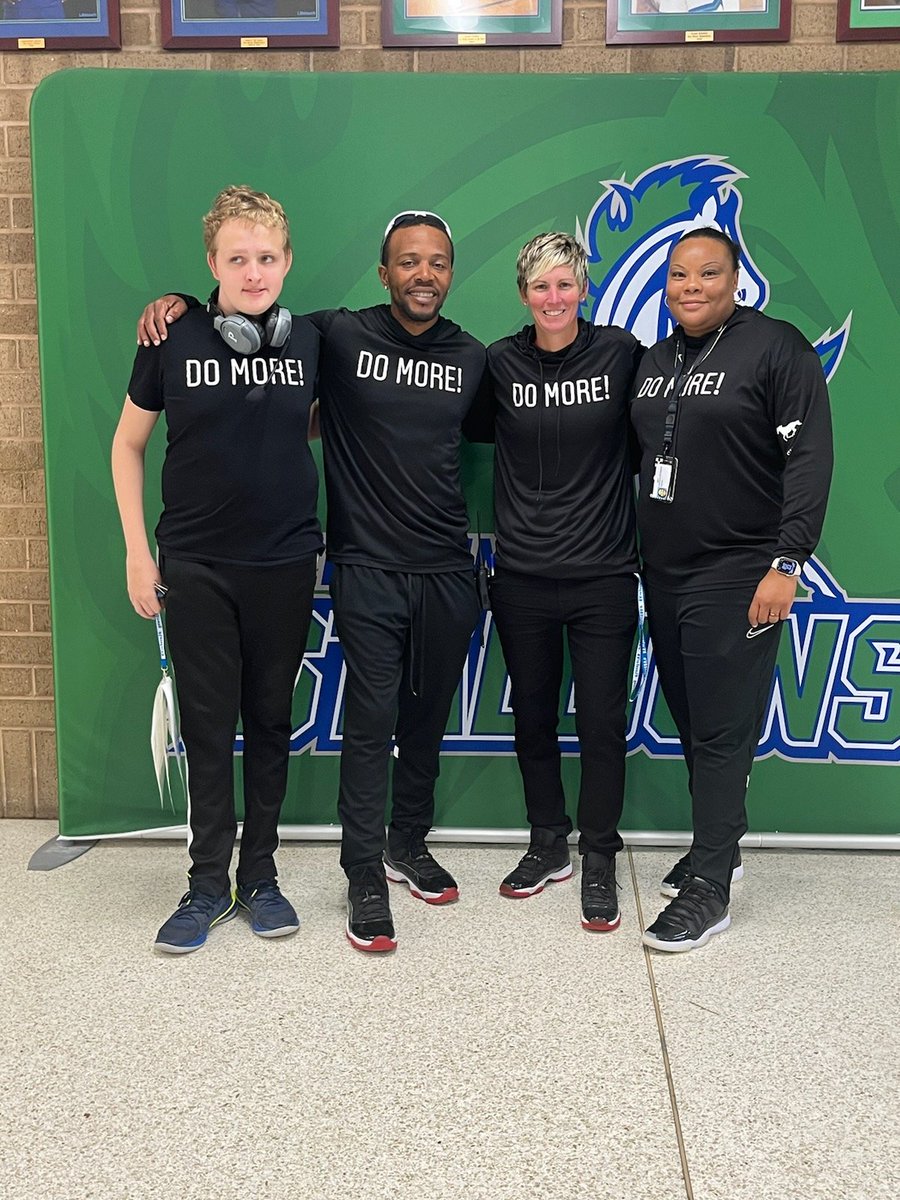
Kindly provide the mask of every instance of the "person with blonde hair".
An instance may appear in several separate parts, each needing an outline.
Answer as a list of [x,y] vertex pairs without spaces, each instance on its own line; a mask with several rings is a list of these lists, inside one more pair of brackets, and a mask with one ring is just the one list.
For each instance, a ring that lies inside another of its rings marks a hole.
[[[189,889],[157,934],[156,949],[170,954],[199,950],[212,929],[245,910],[254,933],[269,938],[295,933],[300,921],[278,886],[274,854],[278,844],[277,826],[286,787],[294,684],[305,648],[322,537],[316,514],[318,478],[307,442],[310,409],[315,393],[320,336],[307,319],[294,317],[277,303],[293,257],[285,210],[267,194],[239,185],[221,190],[202,223],[207,262],[216,284],[206,306],[193,308],[160,344],[139,346],[112,450],[113,479],[126,545],[127,589],[136,613],[152,620],[164,603],[188,765]],[[148,543],[144,520],[144,453],[161,412],[166,417],[167,447],[162,476],[163,511],[156,528],[158,563]],[[239,717],[242,725],[244,819],[234,894],[230,882],[230,865],[237,829],[233,776],[233,746]]]
[[465,429],[472,440],[495,441],[494,507],[497,549],[490,601],[510,677],[516,751],[531,832],[529,850],[500,884],[501,895],[520,899],[538,894],[548,882],[567,880],[573,873],[567,840],[573,826],[566,810],[558,732],[564,636],[571,656],[581,773],[577,818],[581,856],[581,923],[585,929],[607,933],[620,925],[614,857],[623,844],[617,829],[624,797],[627,673],[636,623],[637,556],[628,449],[627,407],[634,373],[644,348],[627,330],[595,326],[579,317],[588,287],[587,260],[581,244],[568,233],[548,232],[529,240],[516,261],[519,296],[534,322],[487,348],[492,401],[471,415]]

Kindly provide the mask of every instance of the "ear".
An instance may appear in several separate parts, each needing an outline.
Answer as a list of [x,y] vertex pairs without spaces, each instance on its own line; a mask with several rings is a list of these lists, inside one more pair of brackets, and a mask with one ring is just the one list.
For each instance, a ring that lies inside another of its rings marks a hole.
[[293,255],[292,250],[289,249],[285,251],[285,275],[290,270],[292,265],[293,259]]
[[220,278],[215,265],[215,255],[211,252],[207,252],[207,262],[214,279],[218,282],[220,282]]
[[388,272],[386,267],[380,264],[378,267],[378,272],[379,278],[386,289],[388,286]]

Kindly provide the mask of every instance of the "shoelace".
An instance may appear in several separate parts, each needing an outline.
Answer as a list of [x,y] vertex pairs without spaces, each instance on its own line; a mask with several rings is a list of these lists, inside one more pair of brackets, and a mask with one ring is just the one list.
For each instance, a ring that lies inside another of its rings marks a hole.
[[366,875],[361,882],[361,896],[353,905],[355,921],[360,922],[385,918],[388,913],[388,908],[380,880],[373,872]]
[[179,904],[179,912],[189,916],[194,914],[205,915],[211,913],[217,902],[217,898],[205,892],[186,892]]
[[702,917],[704,904],[715,892],[712,888],[693,880],[683,887],[679,895],[671,901],[666,911],[669,916],[686,917],[694,916]]
[[426,845],[422,843],[423,844],[411,846],[409,850],[409,857],[412,862],[417,863],[425,862],[436,865],[435,861],[432,856]]
[[599,870],[599,873],[596,879],[588,879],[585,884],[585,889],[590,892],[595,893],[614,892],[619,885],[613,876],[612,867],[607,867]]
[[549,848],[540,848],[534,849],[530,848],[523,857],[522,862],[531,861],[539,864],[543,864],[549,856],[550,852]]
[[249,898],[256,901],[262,907],[272,907],[279,906],[285,901],[276,884],[265,883],[260,885],[251,892]]

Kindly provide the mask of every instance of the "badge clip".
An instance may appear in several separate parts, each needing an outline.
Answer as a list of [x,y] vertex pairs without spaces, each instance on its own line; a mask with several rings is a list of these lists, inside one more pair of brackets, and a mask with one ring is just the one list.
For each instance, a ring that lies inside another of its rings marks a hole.
[[654,462],[654,470],[650,494],[652,500],[663,502],[673,502],[678,463],[677,458],[665,455],[656,455]]

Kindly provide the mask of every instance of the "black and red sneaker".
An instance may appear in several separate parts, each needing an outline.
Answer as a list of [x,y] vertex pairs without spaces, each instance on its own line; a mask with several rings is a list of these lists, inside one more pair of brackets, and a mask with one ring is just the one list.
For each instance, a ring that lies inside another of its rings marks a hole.
[[353,868],[349,871],[348,908],[346,935],[351,944],[358,950],[369,952],[389,952],[396,949],[397,943],[392,919],[384,870],[380,863]]
[[541,892],[547,883],[565,880],[571,876],[573,872],[567,839],[548,830],[533,828],[529,848],[514,870],[505,877],[499,888],[500,894],[512,898],[526,898]]
[[621,920],[617,896],[617,885],[615,869],[615,858],[589,851],[583,856],[581,885],[582,927],[587,930],[603,932],[613,931],[619,927]]
[[384,854],[384,866],[387,879],[396,882],[406,883],[409,887],[411,895],[433,905],[440,905],[458,900],[459,892],[457,882],[434,858],[428,849],[423,838],[410,839],[409,844],[399,847],[389,845]]

